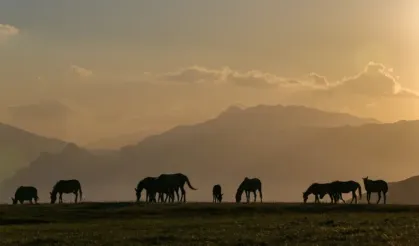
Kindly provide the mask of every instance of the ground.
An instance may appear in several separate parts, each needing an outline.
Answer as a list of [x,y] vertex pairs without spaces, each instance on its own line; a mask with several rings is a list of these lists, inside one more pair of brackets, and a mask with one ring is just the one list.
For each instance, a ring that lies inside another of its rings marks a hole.
[[0,245],[166,245],[419,245],[419,206],[377,205],[350,205],[340,204],[336,205],[324,204],[230,204],[189,203],[185,204],[145,204],[123,203],[84,203],[78,204],[48,205],[0,205]]

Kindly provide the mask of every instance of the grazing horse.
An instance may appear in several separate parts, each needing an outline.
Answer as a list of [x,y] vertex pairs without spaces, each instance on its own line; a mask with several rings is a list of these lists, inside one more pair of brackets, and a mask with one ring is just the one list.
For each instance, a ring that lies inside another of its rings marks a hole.
[[339,196],[337,200],[334,201],[337,202],[339,201],[339,199],[346,203],[343,199],[342,197],[342,193],[347,193],[351,192],[352,193],[352,197],[351,204],[352,204],[354,200],[356,204],[358,200],[357,197],[356,192],[358,189],[359,195],[359,199],[363,198],[362,197],[362,193],[361,186],[358,182],[352,181],[335,181],[330,183],[331,192],[335,194],[339,194]]
[[237,203],[241,202],[242,195],[243,191],[245,192],[246,196],[247,203],[251,202],[250,201],[250,192],[253,192],[254,196],[254,202],[256,202],[257,195],[256,192],[259,191],[260,199],[261,204],[262,202],[262,186],[261,182],[258,178],[254,178],[250,179],[246,176],[245,178],[239,186],[236,193],[235,198]]
[[213,188],[212,192],[213,196],[213,202],[215,203],[219,202],[220,203],[222,202],[222,198],[223,196],[221,187],[218,183],[217,185],[214,185]]
[[303,202],[306,203],[310,194],[312,194],[316,197],[314,203],[320,203],[320,202],[319,195],[321,199],[327,194],[328,194],[331,200],[331,203],[334,203],[339,195],[340,194],[333,193],[331,189],[330,183],[314,183],[309,186],[305,192],[303,192]]
[[38,193],[36,188],[31,186],[21,186],[16,190],[14,198],[12,197],[13,204],[17,204],[17,202],[20,202],[22,205],[24,201],[28,201],[32,204],[33,204],[32,200],[34,200],[36,204],[38,200],[39,199],[37,193]]
[[52,192],[50,192],[51,204],[54,204],[56,201],[57,192],[59,195],[59,203],[62,203],[62,195],[63,193],[67,194],[72,193],[75,195],[75,203],[77,203],[78,193],[79,191],[80,197],[79,201],[81,201],[82,197],[82,191],[80,182],[77,180],[73,179],[71,180],[61,180],[56,183],[53,188]]
[[139,202],[141,198],[141,194],[143,189],[147,190],[146,191],[146,202],[151,202],[155,201],[155,197],[156,193],[155,189],[155,185],[157,178],[158,177],[147,177],[139,181],[135,189],[136,195],[137,200],[135,201]]
[[370,203],[371,193],[378,193],[378,197],[377,204],[380,202],[381,198],[381,191],[383,194],[384,198],[383,203],[386,204],[386,194],[388,191],[388,185],[386,181],[382,180],[372,180],[368,179],[368,175],[367,177],[363,178],[364,186],[367,193],[367,200],[369,205]]
[[[176,173],[174,174],[162,174],[157,178],[158,182],[157,182],[159,187],[168,194],[170,199],[172,199],[172,195],[174,191],[175,192],[179,202],[179,195],[178,191],[180,188],[181,192],[181,196],[180,201],[182,202],[186,202],[186,192],[184,188],[185,183],[187,184],[189,188],[193,190],[198,190],[192,186],[187,176],[181,173]],[[173,199],[174,201],[174,196]]]

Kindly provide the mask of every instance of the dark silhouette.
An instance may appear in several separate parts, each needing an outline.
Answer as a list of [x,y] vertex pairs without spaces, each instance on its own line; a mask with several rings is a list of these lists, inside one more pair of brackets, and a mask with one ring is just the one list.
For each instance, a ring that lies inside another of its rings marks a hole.
[[157,177],[146,177],[138,183],[136,189],[135,187],[137,202],[140,202],[142,190],[145,189],[146,191],[146,202],[155,202],[156,188],[156,183]]
[[235,198],[237,203],[241,202],[242,195],[243,191],[245,191],[247,203],[251,202],[250,201],[250,192],[253,192],[254,196],[254,202],[256,202],[256,196],[257,198],[256,192],[259,191],[260,199],[261,204],[262,202],[262,186],[261,182],[258,178],[254,178],[250,179],[246,176],[245,178],[239,186],[236,193]]
[[22,205],[24,201],[28,201],[32,204],[33,204],[32,200],[34,200],[36,204],[38,200],[39,199],[37,193],[38,193],[36,188],[31,186],[21,186],[16,190],[14,198],[12,197],[13,204],[17,204],[19,201]]
[[358,190],[359,194],[359,199],[363,198],[362,197],[362,193],[361,186],[358,182],[352,181],[335,181],[331,183],[330,182],[331,192],[334,194],[339,194],[339,198],[340,199],[335,200],[336,204],[339,200],[341,200],[345,203],[347,203],[343,200],[342,196],[342,193],[347,193],[351,192],[352,193],[352,197],[351,204],[352,204],[354,200],[356,204],[358,201],[356,194],[356,190]]
[[314,203],[320,203],[320,198],[322,199],[327,193],[331,199],[331,203],[336,203],[336,202],[339,198],[340,194],[336,193],[333,193],[331,187],[331,183],[314,183],[309,186],[305,192],[303,192],[303,199],[304,203],[306,203],[310,194],[312,194],[316,197]]
[[62,203],[62,195],[63,193],[67,194],[72,193],[75,195],[75,203],[77,203],[78,193],[80,194],[80,198],[79,201],[81,201],[82,197],[82,191],[80,182],[77,180],[73,179],[71,180],[61,180],[56,183],[53,188],[52,192],[50,192],[51,204],[54,204],[56,201],[57,192],[59,195],[59,203]]
[[157,179],[157,185],[159,186],[159,190],[164,191],[164,193],[168,194],[170,199],[174,201],[173,192],[175,192],[179,202],[179,195],[178,191],[180,188],[181,192],[181,196],[180,201],[186,202],[186,192],[184,188],[185,183],[187,184],[189,188],[193,190],[198,190],[192,186],[187,176],[181,173],[177,173],[175,174],[161,174]]
[[220,204],[222,201],[222,196],[223,198],[222,190],[221,186],[218,184],[216,185],[214,185],[213,188],[212,192],[213,196],[213,202],[215,203],[219,202]]
[[386,195],[388,191],[388,185],[386,181],[382,180],[372,180],[368,179],[368,175],[367,177],[363,178],[364,186],[367,193],[367,201],[369,205],[370,203],[371,193],[378,193],[378,197],[377,204],[380,202],[381,198],[381,191],[383,194],[383,203],[386,204]]

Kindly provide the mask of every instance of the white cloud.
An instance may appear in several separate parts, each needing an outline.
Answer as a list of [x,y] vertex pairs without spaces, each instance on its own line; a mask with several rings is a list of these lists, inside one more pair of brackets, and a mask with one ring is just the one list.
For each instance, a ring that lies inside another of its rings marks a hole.
[[168,73],[157,77],[161,80],[188,84],[211,83],[230,83],[239,86],[259,88],[274,88],[280,85],[290,85],[294,84],[290,80],[281,78],[274,74],[266,73],[256,70],[252,70],[244,72],[233,70],[229,67],[225,67],[219,70],[206,68],[199,66],[194,66],[185,68],[173,73]]
[[93,75],[93,72],[91,70],[75,65],[71,65],[71,71],[76,75],[83,78],[85,77],[89,77]]
[[0,24],[0,41],[6,40],[8,38],[19,34],[19,29],[13,26],[5,24]]
[[351,94],[356,94],[374,97],[386,97],[390,96],[405,97],[418,97],[418,93],[412,90],[402,87],[398,80],[398,77],[393,75],[393,69],[386,68],[383,64],[374,62],[369,62],[366,66],[364,70],[359,74],[352,77],[346,78],[339,81],[329,87],[330,91],[338,93]]
[[182,83],[186,84],[209,83],[228,83],[239,86],[258,88],[265,89],[290,87],[316,91],[326,91],[337,94],[341,93],[347,95],[355,94],[374,97],[386,97],[390,96],[397,97],[415,97],[419,98],[419,93],[404,87],[399,83],[399,77],[394,75],[394,70],[380,63],[370,62],[365,67],[359,74],[333,82],[328,81],[327,77],[313,72],[301,78],[285,78],[277,75],[256,70],[251,70],[246,72],[242,72],[226,67],[218,70],[197,66],[188,67],[172,73],[169,73],[156,77],[165,81]]

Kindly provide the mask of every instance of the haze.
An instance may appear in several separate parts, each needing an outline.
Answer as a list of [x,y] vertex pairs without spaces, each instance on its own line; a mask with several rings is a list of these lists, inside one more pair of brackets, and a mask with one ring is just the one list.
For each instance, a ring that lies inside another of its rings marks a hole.
[[419,5],[417,1],[364,0],[342,1],[322,0],[314,1],[306,0],[288,1],[272,0],[252,1],[248,0],[210,1],[180,0],[176,1],[104,0],[81,1],[27,0],[1,0],[0,5],[0,120],[45,136],[50,136],[84,145],[106,138],[127,134],[160,132],[177,125],[194,123],[213,117],[232,104],[251,106],[261,104],[297,104],[367,117],[372,117],[384,122],[419,118],[419,45]]

